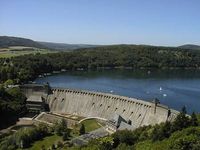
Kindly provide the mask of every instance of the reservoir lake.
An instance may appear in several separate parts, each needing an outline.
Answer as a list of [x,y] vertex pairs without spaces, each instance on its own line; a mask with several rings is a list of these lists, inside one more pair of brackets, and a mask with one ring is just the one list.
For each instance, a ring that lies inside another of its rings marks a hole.
[[173,109],[180,110],[184,106],[186,106],[188,113],[195,112],[200,112],[200,70],[102,70],[98,71],[70,71],[61,73],[53,74],[49,76],[42,77],[35,80],[36,83],[44,83],[48,82],[52,87],[58,87],[76,89],[80,89],[101,92],[109,93],[114,94],[141,99],[147,101],[152,101],[156,98],[160,100],[161,104],[166,105]]

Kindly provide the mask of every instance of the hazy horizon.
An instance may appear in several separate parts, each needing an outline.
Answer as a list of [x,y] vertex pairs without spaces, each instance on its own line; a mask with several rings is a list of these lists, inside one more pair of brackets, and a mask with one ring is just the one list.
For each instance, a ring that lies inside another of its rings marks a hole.
[[178,46],[186,44],[193,44],[200,45],[200,15],[199,11],[200,1],[196,0],[185,1],[175,0],[162,1],[156,0],[149,1],[141,0],[117,0],[119,1],[112,0],[108,1],[104,0],[100,1],[95,0],[91,1],[87,0],[73,1],[66,1],[62,0],[58,1],[51,1],[45,0],[41,1],[37,0],[32,1],[20,0],[0,0],[0,36],[11,36],[27,38],[37,41],[48,42],[74,44],[88,44],[99,45],[122,44],[136,44],[162,46]]

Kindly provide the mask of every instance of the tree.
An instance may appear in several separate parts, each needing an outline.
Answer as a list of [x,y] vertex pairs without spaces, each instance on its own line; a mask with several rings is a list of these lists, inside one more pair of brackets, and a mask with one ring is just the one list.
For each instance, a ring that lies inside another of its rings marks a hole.
[[177,116],[172,126],[172,130],[174,131],[181,130],[184,128],[188,127],[190,125],[189,118],[186,114],[187,113],[185,105],[182,109],[182,110]]
[[114,144],[113,145],[114,147],[118,147],[116,146],[121,143],[125,143],[127,145],[134,145],[136,141],[137,141],[139,137],[135,134],[134,133],[134,132],[127,130],[121,130],[123,131],[118,131],[116,132],[112,135],[113,137]]
[[58,141],[57,144],[57,148],[62,148],[63,147],[63,143],[60,141]]
[[1,71],[0,74],[1,75],[0,78],[1,76],[0,80],[4,81],[7,80],[7,71],[5,67],[3,67],[0,71]]
[[121,145],[117,145],[119,146],[115,149],[118,150],[133,150],[134,148],[134,146],[127,145],[124,143],[119,144]]
[[160,139],[160,131],[158,126],[156,125],[153,130],[152,132],[152,136],[151,137],[152,141],[156,141]]
[[44,144],[43,146],[42,144],[41,149],[41,150],[45,150],[46,149]]
[[168,138],[171,134],[171,123],[168,121],[167,120],[162,128],[162,133],[164,138]]
[[111,150],[113,145],[113,138],[111,137],[103,137],[105,138],[100,138],[99,141],[99,149],[102,150]]
[[107,136],[108,137],[104,137],[90,140],[88,144],[88,150],[92,149],[93,150],[93,149],[96,150],[112,150],[113,146],[113,137]]
[[55,146],[55,144],[52,144],[51,147],[52,150],[56,149]]
[[198,126],[198,120],[196,114],[193,112],[191,116],[190,122],[191,126]]
[[68,132],[67,127],[67,123],[64,119],[60,119],[62,120],[57,121],[54,126],[54,130],[56,134],[60,136],[63,135],[64,132]]
[[184,114],[188,113],[187,112],[186,108],[187,107],[183,106],[181,112]]
[[36,128],[38,133],[40,134],[37,134],[41,137],[43,137],[49,133],[49,129],[47,125],[43,123],[41,123],[36,127],[38,128]]
[[179,138],[174,141],[173,142],[170,146],[170,149],[177,150],[199,150],[200,148],[200,144],[199,139],[200,141],[199,137],[193,135],[187,136],[188,135],[183,135],[183,136]]
[[63,132],[63,136],[62,137],[63,141],[69,140],[68,139],[68,133],[67,132]]
[[160,140],[160,141],[166,138],[168,138],[171,134],[171,123],[167,121],[168,122],[163,123],[165,124],[155,125],[153,130],[151,136],[152,141],[155,141]]
[[80,130],[79,131],[80,135],[85,134],[85,128],[84,124],[81,124]]
[[7,88],[8,85],[13,85],[14,83],[14,81],[10,79],[9,79],[5,81],[4,84]]

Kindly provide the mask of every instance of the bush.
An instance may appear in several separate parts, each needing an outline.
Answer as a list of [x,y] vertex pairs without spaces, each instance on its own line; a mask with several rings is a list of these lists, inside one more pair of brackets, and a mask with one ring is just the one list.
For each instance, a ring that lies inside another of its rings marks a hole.
[[63,141],[69,140],[68,139],[68,133],[66,132],[64,132],[62,137]]
[[54,132],[58,135],[60,136],[63,135],[64,132],[68,132],[67,127],[67,123],[64,119],[60,119],[62,120],[57,121],[54,126]]
[[81,124],[80,130],[79,131],[80,135],[85,134],[85,128],[84,124]]

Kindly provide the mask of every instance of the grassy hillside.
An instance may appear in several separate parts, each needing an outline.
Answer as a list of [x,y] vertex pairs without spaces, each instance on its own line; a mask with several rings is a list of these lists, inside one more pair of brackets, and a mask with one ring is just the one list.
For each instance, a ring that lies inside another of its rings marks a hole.
[[40,53],[41,54],[54,53],[57,51],[47,50],[49,49],[44,49],[32,47],[18,46],[9,46],[11,47],[4,48],[0,48],[0,58],[7,58],[19,56],[21,55],[34,54]]

